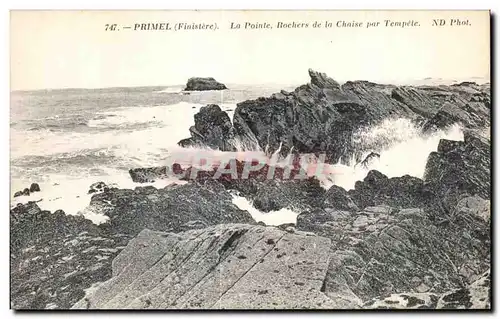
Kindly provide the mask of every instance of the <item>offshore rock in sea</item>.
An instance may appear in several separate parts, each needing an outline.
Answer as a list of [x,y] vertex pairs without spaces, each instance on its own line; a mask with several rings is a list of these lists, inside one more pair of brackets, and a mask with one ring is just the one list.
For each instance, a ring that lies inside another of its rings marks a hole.
[[29,196],[30,194],[31,193],[40,191],[40,187],[39,184],[35,183],[32,183],[29,188],[25,188],[24,190],[16,192],[13,197],[25,196]]
[[126,234],[112,233],[103,228],[80,216],[67,215],[60,210],[52,214],[48,211],[42,211],[33,201],[24,205],[20,204],[10,211],[10,226],[11,238],[10,249],[11,257],[10,261],[11,275],[11,305],[13,309],[20,310],[67,309],[85,295],[84,290],[90,288],[93,283],[108,280],[111,276],[111,261],[127,243],[129,238]]
[[211,77],[194,77],[189,79],[184,90],[185,91],[196,91],[217,90],[224,90],[228,88],[223,84],[218,82],[213,78]]
[[229,116],[225,111],[224,113],[218,105],[212,104],[200,108],[199,112],[194,117],[195,125],[190,127],[189,132],[190,130],[191,137],[180,141],[178,144],[183,147],[200,147],[207,146],[213,149],[225,151],[234,151],[237,149],[230,144],[232,137],[232,124]]
[[40,191],[40,187],[38,183],[32,183],[30,186],[29,190],[32,194],[34,192],[38,192]]
[[15,193],[13,197],[25,196],[29,196],[30,194],[30,190],[29,188],[25,188],[23,191],[19,191]]
[[330,309],[338,306],[322,292],[322,284],[327,270],[331,243],[329,239],[299,232],[291,233],[272,227],[266,227],[254,225],[228,224],[179,233],[167,233],[144,230],[134,239],[128,245],[113,262],[113,277],[74,305],[73,309],[298,309]]

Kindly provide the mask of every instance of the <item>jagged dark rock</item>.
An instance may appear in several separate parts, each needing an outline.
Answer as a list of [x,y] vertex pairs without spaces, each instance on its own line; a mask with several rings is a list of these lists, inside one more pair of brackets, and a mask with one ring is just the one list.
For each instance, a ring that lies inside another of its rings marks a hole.
[[[364,207],[362,212],[328,211],[317,209],[300,214],[297,218],[297,230],[308,231],[331,239],[335,246],[335,250],[330,257],[330,266],[325,281],[325,293],[334,300],[343,300],[345,307],[349,308],[361,306],[374,298],[401,293],[410,294],[431,292],[439,294],[454,289],[461,289],[479,278],[490,266],[490,250],[489,223],[478,217],[477,213],[469,211],[454,212],[447,214],[441,211],[428,211],[418,208],[395,209],[388,206]],[[433,298],[432,303],[428,299],[422,306],[436,305],[437,298]]]
[[185,91],[196,91],[217,90],[224,90],[228,88],[223,84],[218,82],[213,78],[211,77],[194,77],[189,79],[184,90]]
[[341,187],[334,185],[333,184],[326,192],[324,197],[324,201],[322,206],[326,209],[330,209],[350,211],[358,211],[359,209],[357,205],[353,201],[350,197],[347,191]]
[[[180,142],[181,146],[208,147],[224,151],[234,151],[234,140],[243,148],[259,148],[269,153],[325,153],[329,163],[354,156],[357,163],[367,167],[384,141],[365,147],[353,139],[353,133],[391,118],[406,118],[420,124],[424,134],[458,123],[464,127],[464,141],[441,140],[437,150],[429,156],[423,180],[409,175],[390,178],[374,169],[349,192],[336,185],[325,191],[315,177],[307,178],[297,162],[288,168],[265,165],[243,177],[245,162],[234,160],[225,167],[235,165],[235,177],[228,174],[216,176],[217,166],[210,170],[184,169],[179,165],[132,169],[128,172],[134,182],[147,183],[175,174],[181,177],[183,185],[171,185],[161,189],[150,186],[130,190],[113,188],[101,182],[91,185],[89,193],[93,194],[89,211],[110,217],[108,222],[97,226],[81,216],[68,216],[63,210],[42,211],[34,201],[12,208],[10,213],[11,241],[11,306],[15,309],[68,309],[74,304],[75,309],[132,308],[136,309],[207,308],[421,309],[487,309],[491,307],[489,270],[491,265],[490,192],[491,142],[481,134],[490,126],[490,86],[466,82],[449,86],[400,87],[361,81],[338,83],[324,74],[310,70],[310,83],[290,92],[282,91],[269,97],[238,103],[233,120],[215,104],[204,107],[195,116],[195,125],[190,128],[191,137]],[[264,212],[290,208],[298,212],[297,222],[271,227],[255,222],[249,213],[234,206],[232,192],[251,200],[254,206]],[[187,87],[201,90],[224,86],[210,78],[197,81],[191,78]],[[13,196],[27,195],[38,190],[35,184]],[[365,159],[358,157],[372,151]],[[83,292],[94,285],[93,291]]]
[[39,184],[35,183],[33,183],[31,184],[29,189],[31,193],[35,192],[39,192],[40,191],[40,187]]
[[407,293],[391,294],[391,296],[374,298],[363,305],[363,308],[372,309],[480,309],[484,310],[491,309],[490,286],[490,270],[489,270],[473,283],[463,288],[450,291],[442,294],[438,294],[430,292]]
[[[321,205],[325,191],[316,178],[307,176],[298,163],[291,167],[286,168],[264,164],[259,169],[253,170],[245,169],[246,165],[255,166],[259,163],[240,161],[233,159],[223,167],[225,169],[234,168],[234,177],[229,174],[221,174],[217,175],[217,171],[220,167],[216,166],[210,171],[196,169],[191,167],[185,170],[183,180],[196,181],[215,180],[222,184],[227,190],[233,190],[237,192],[253,202],[253,206],[264,212],[276,211],[285,208],[295,209],[301,211],[316,206]],[[196,170],[196,174],[194,176],[192,170]]]
[[354,190],[349,190],[348,194],[357,206],[361,208],[369,206],[387,205],[400,208],[423,207],[431,203],[435,196],[427,190],[424,186],[423,180],[407,175],[400,177],[389,178],[383,174],[375,170],[370,170],[363,181],[356,181]]
[[179,145],[184,147],[195,146],[207,146],[211,148],[226,151],[236,151],[235,147],[231,145],[232,133],[232,126],[231,121],[227,113],[221,110],[218,105],[212,104],[200,108],[199,112],[194,117],[195,125],[190,128],[191,138],[180,140]]
[[490,177],[491,173],[490,169],[491,165],[490,159],[491,155],[491,150],[490,141],[473,130],[464,130],[464,142],[441,140],[437,152],[433,152],[429,155],[425,170],[424,179],[426,186],[434,192],[436,196],[441,198],[446,208],[450,209],[455,206],[460,199],[464,197],[476,195],[489,201],[491,188]]
[[[191,183],[183,185],[170,185],[162,189],[157,189],[151,186],[143,187],[137,187],[133,190],[112,188],[109,191],[92,196],[89,210],[110,217],[108,223],[113,230],[128,234],[135,235],[145,228],[160,231],[181,231],[199,227],[199,224],[212,225],[226,223],[256,223],[249,213],[240,209],[232,203],[232,196],[227,193],[222,185],[215,181],[207,181],[203,183]],[[199,222],[191,224],[195,221]]]
[[105,192],[109,190],[109,187],[103,182],[97,182],[90,185],[89,189],[88,194],[98,193]]
[[105,229],[80,216],[67,215],[61,210],[52,214],[48,211],[42,211],[33,201],[24,205],[20,204],[10,211],[10,230],[11,236],[10,249],[11,287],[11,307],[16,310],[43,309],[67,309],[84,296],[84,290],[91,287],[93,283],[108,280],[111,276],[111,261],[127,243],[129,238],[126,234],[112,233]]
[[167,178],[167,169],[164,165],[160,167],[140,168],[129,169],[129,173],[133,181],[137,183],[150,183],[163,178]]
[[470,129],[475,129],[490,126],[490,108],[491,100],[489,87],[485,86],[480,86],[474,83],[435,87],[422,87],[421,89],[426,91],[431,97],[437,101],[439,108],[437,112],[433,115],[428,117],[423,127],[423,132],[431,132],[441,128],[447,127],[455,123],[459,123],[463,126]]
[[40,190],[40,188],[38,184],[36,183],[32,183],[30,186],[30,188],[25,188],[21,191],[15,192],[13,197],[26,196],[30,196],[30,193],[37,192],[41,191]]

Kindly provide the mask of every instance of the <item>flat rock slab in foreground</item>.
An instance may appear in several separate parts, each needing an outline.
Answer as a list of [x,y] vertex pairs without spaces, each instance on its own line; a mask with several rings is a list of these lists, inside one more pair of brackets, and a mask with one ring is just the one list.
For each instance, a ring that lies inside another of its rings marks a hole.
[[277,228],[237,224],[226,224],[176,234],[144,230],[113,260],[113,277],[74,305],[73,309],[157,309],[180,308],[217,309],[252,308],[261,309],[284,308],[335,308],[334,302],[324,295],[321,290],[328,266],[331,241],[329,239],[302,232],[292,233],[282,231]]

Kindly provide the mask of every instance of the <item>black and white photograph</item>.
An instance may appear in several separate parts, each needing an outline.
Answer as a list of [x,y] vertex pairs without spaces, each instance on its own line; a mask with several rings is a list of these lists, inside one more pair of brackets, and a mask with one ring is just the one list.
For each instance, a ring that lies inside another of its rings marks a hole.
[[96,11],[16,10],[10,11],[10,308],[14,310],[378,310],[487,310],[491,310],[491,147],[490,12],[486,10],[467,11],[203,10]]

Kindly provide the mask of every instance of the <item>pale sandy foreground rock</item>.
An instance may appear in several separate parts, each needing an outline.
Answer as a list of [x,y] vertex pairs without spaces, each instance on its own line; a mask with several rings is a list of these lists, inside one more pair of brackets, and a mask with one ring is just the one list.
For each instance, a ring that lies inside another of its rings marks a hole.
[[307,233],[299,232],[294,233],[282,231],[277,228],[239,224],[226,224],[176,234],[144,230],[113,260],[113,277],[73,306],[73,309],[117,309],[134,308],[138,309],[199,308],[203,309],[218,308],[230,309],[239,308],[269,309],[276,308],[336,308],[340,307],[321,291],[328,267],[331,243],[329,239]]

